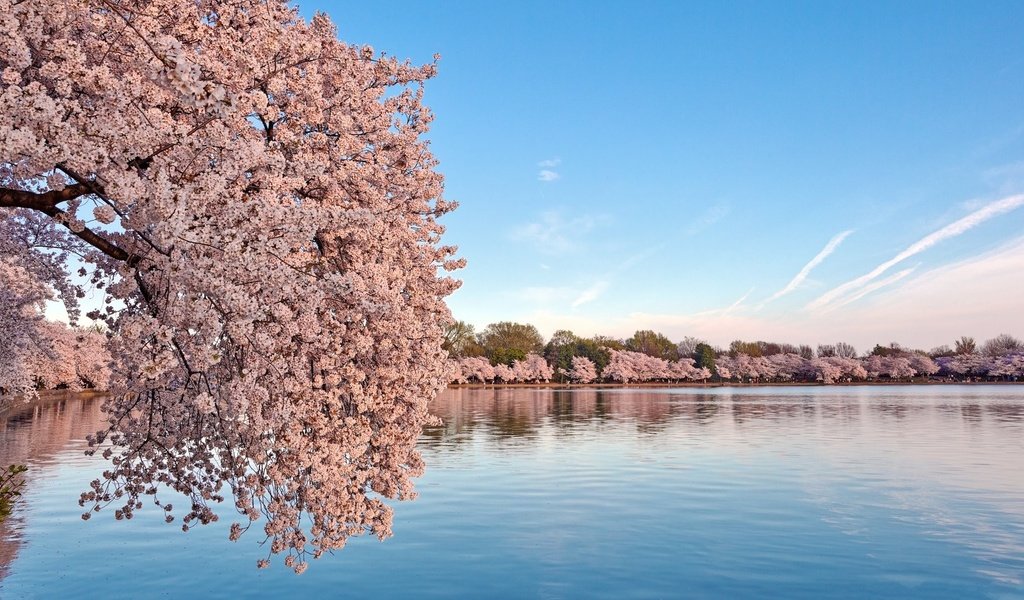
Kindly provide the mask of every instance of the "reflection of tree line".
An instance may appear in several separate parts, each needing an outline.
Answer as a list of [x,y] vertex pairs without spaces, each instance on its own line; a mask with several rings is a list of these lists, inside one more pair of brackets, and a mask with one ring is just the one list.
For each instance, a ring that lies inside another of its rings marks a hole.
[[[645,390],[629,390],[465,388],[445,390],[431,405],[432,412],[442,418],[445,424],[424,430],[422,445],[432,450],[455,446],[482,434],[509,441],[530,441],[544,430],[551,435],[573,436],[574,432],[609,427],[633,427],[638,435],[656,435],[676,421],[703,427],[726,423],[741,425],[769,421],[804,423],[822,420],[842,425],[856,425],[871,416],[900,420],[926,410],[935,411],[940,416],[978,426],[985,422],[1024,428],[1024,402],[1017,399],[977,401],[973,398],[944,397],[935,403],[918,403],[897,398],[871,400],[867,397],[750,395],[746,394],[671,394]],[[57,454],[68,447],[71,440],[82,440],[105,424],[100,410],[101,398],[86,398],[70,395],[64,400],[35,403],[0,415],[0,463],[24,463],[30,466],[28,485],[43,466],[55,463]],[[0,581],[22,544],[17,533],[22,525],[17,510],[0,528]]]
[[[105,422],[100,411],[101,398],[66,393],[58,399],[49,397],[21,406],[14,406],[0,415],[0,464],[28,464],[25,492],[30,491],[34,477],[43,466],[54,464],[56,455],[66,448],[70,440],[84,440],[85,436],[96,432]],[[23,525],[17,505],[13,514],[0,525],[0,581],[6,576],[9,566],[16,557],[22,541],[19,532]]]
[[[592,390],[481,388],[455,388],[444,391],[431,405],[432,412],[443,419],[444,425],[428,428],[423,435],[424,446],[432,448],[457,445],[482,432],[500,440],[527,439],[536,437],[543,429],[554,435],[572,435],[575,430],[610,425],[631,425],[641,434],[656,433],[672,422],[679,421],[705,426],[728,420],[735,424],[769,420],[791,422],[823,420],[843,424],[852,424],[865,420],[866,412],[883,418],[900,420],[925,410],[933,410],[968,421],[978,422],[986,415],[995,421],[1024,423],[1024,402],[977,401],[972,398],[944,398],[935,404],[899,399],[872,401],[867,398],[801,396],[790,398],[775,396],[712,394],[675,395],[638,390]],[[955,414],[948,409],[955,406]]]
[[44,399],[11,409],[0,415],[0,463],[22,463],[31,465],[50,464],[55,454],[62,450],[70,440],[84,440],[85,436],[94,433],[106,423],[100,410],[102,399],[96,396],[78,395],[68,392],[59,399]]
[[556,434],[571,434],[574,428],[588,426],[608,421],[632,419],[640,426],[646,427],[670,421],[678,409],[662,395],[639,392],[628,395],[596,390],[564,390],[491,388],[487,389],[449,389],[442,393],[431,406],[431,410],[445,422],[442,426],[429,428],[423,433],[426,446],[442,445],[467,440],[472,432],[484,430],[497,439],[532,438],[542,427],[551,424]]

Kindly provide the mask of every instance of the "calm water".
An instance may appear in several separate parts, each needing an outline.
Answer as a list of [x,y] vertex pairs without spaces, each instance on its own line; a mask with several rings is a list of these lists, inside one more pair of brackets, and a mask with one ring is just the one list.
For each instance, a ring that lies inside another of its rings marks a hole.
[[28,462],[31,474],[25,496],[14,515],[0,528],[0,595],[4,597],[277,597],[311,593],[353,597],[677,597],[1024,598],[1024,387],[976,386],[900,387],[590,390],[449,390],[433,406],[446,424],[425,434],[422,443],[430,470],[419,482],[420,499],[396,505],[395,537],[383,543],[362,538],[340,553],[315,561],[305,575],[296,576],[276,563],[269,571],[256,571],[255,560],[263,555],[254,536],[229,543],[225,522],[183,533],[147,507],[130,523],[102,515],[82,522],[77,495],[102,468],[101,459],[83,457],[84,436],[99,426],[98,401],[74,399],[0,420],[0,463]]

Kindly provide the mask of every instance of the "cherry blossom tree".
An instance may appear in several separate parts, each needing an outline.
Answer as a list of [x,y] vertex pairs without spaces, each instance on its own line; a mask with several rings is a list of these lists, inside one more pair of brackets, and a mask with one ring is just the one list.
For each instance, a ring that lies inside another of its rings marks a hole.
[[[41,351],[43,343],[42,318],[41,313],[45,299],[49,297],[47,287],[0,247],[0,358],[0,393],[17,394],[31,393],[35,386],[29,362],[33,353]],[[0,246],[4,241],[0,237]]]
[[578,383],[589,383],[593,381],[597,378],[597,373],[593,361],[586,357],[582,356],[575,356],[571,358],[572,368],[566,372],[566,376],[572,381]]
[[1010,379],[1016,379],[1024,376],[1024,352],[1017,351],[1008,353],[997,357],[992,360],[992,364],[988,372],[988,376]]
[[830,357],[812,359],[810,362],[811,367],[815,370],[816,379],[826,384],[833,384],[842,374],[842,369],[832,362],[827,359]]
[[485,383],[494,380],[495,376],[495,369],[485,357],[464,357],[458,361],[458,365],[461,381],[463,383],[474,380],[481,383]]
[[[519,381],[536,383],[543,382],[548,382],[554,375],[554,371],[541,356],[538,362],[530,356],[538,356],[531,353],[522,361],[517,361],[520,366],[520,372],[522,376]],[[517,367],[513,365],[514,371]]]
[[512,367],[512,371],[517,381],[524,382],[547,382],[552,378],[554,373],[552,368],[543,357],[535,353],[530,353],[522,360],[514,360]]
[[712,375],[711,371],[705,367],[697,367],[691,379],[703,381],[701,382],[706,382]]
[[627,383],[640,379],[631,356],[635,353],[621,350],[610,350],[610,359],[608,363],[602,371],[602,376],[606,379],[623,383]]
[[790,380],[803,378],[808,376],[812,370],[810,366],[810,361],[795,353],[784,353],[780,354],[774,354],[766,358],[774,365],[778,378],[785,380]]
[[885,369],[884,373],[893,379],[898,379],[911,378],[917,373],[912,366],[908,359],[901,356],[895,357],[885,357]]
[[672,369],[669,361],[663,358],[648,355],[644,353],[634,352],[631,355],[637,366],[641,380],[646,381],[667,380],[672,379]]
[[[35,335],[34,309],[49,287],[69,302],[90,282],[106,294],[105,308],[91,315],[109,326],[114,364],[106,430],[91,439],[113,463],[80,499],[88,513],[113,504],[117,518],[129,518],[164,485],[188,496],[182,528],[218,520],[213,507],[225,500],[239,511],[230,538],[234,540],[261,518],[269,555],[286,554],[285,564],[301,573],[309,558],[343,546],[350,537],[368,532],[382,539],[391,534],[392,510],[382,499],[413,497],[412,480],[424,467],[415,446],[431,397],[449,381],[441,330],[451,319],[443,300],[459,284],[442,273],[462,266],[442,243],[439,218],[455,205],[442,199],[442,177],[423,137],[433,117],[422,103],[423,83],[435,73],[435,65],[418,66],[339,41],[334,26],[324,14],[305,22],[286,1],[78,0],[53,2],[0,2],[0,219],[0,242],[32,257],[0,260],[4,299],[0,327],[23,349]],[[24,386],[23,367],[4,366],[3,386]],[[67,254],[76,254],[84,265],[81,280],[69,274]],[[176,512],[164,504],[169,522]]]
[[47,283],[50,274],[62,271],[59,263],[67,258],[63,253],[38,253],[31,250],[33,246],[57,247],[62,239],[61,233],[43,220],[23,211],[0,210],[0,395],[6,394],[9,399],[16,395],[31,397],[37,388],[66,388],[76,390],[82,387],[107,387],[110,376],[105,336],[96,332],[70,328],[61,323],[46,321],[43,317],[44,302],[61,296],[71,316],[77,316],[77,295],[68,287],[55,289]]
[[694,359],[690,358],[682,358],[669,363],[669,378],[674,380],[681,381],[689,379],[692,380],[699,379]]
[[696,381],[705,381],[711,377],[711,371],[703,366],[699,368],[695,366],[695,360],[692,358],[682,358],[668,364],[668,378],[679,381],[687,380]]
[[715,371],[721,379],[726,380],[732,379],[734,376],[734,365],[735,361],[727,355],[723,355],[716,358],[714,364]]
[[60,324],[48,322],[44,326],[50,330],[47,334],[51,347],[51,353],[37,353],[35,357],[38,361],[33,369],[40,374],[41,382],[41,387],[48,389],[59,388],[79,389],[77,371],[74,364],[75,358],[75,350],[73,337],[65,334]]
[[981,376],[986,375],[990,369],[991,363],[989,358],[979,354],[974,354],[964,353],[943,360],[941,366],[950,372],[960,377]]
[[104,389],[108,387],[111,375],[110,364],[112,359],[106,349],[106,337],[95,331],[87,331],[69,327],[59,322],[44,321],[40,325],[43,339],[29,355],[27,370],[33,377],[37,387],[45,389],[67,389],[79,391],[85,388],[95,388]]
[[755,363],[754,358],[742,353],[738,353],[733,359],[733,374],[740,379],[756,380],[760,376],[759,365]]
[[940,369],[938,365],[928,356],[917,352],[913,352],[908,354],[904,357],[908,360],[912,368],[918,376],[929,376],[937,373]]
[[514,382],[516,378],[515,373],[512,368],[507,365],[499,363],[500,364],[494,365],[495,381],[499,380],[505,383],[510,383]]
[[666,381],[672,379],[677,379],[680,368],[667,360],[639,352],[624,350],[610,350],[610,361],[601,373],[604,378],[625,383],[632,382]]
[[461,361],[450,359],[448,361],[448,369],[451,374],[450,383],[456,385],[469,383],[465,372],[463,371]]
[[867,372],[862,363],[857,359],[847,357],[838,356],[828,358],[825,360],[840,370],[840,376],[848,380],[862,380],[867,378]]
[[867,374],[867,378],[872,379],[876,379],[886,369],[886,365],[883,362],[883,357],[876,355],[869,355],[863,361],[863,366]]
[[79,379],[85,387],[102,390],[108,390],[112,374],[113,359],[107,350],[107,339],[104,333],[93,330],[79,330],[76,334],[76,368]]
[[753,360],[755,371],[755,380],[761,379],[767,381],[774,379],[778,374],[778,370],[772,361],[771,361],[766,357],[762,356],[760,357],[755,357]]
[[55,275],[63,274],[68,255],[67,251],[37,252],[32,249],[38,247],[50,249],[66,248],[77,249],[68,232],[56,228],[48,217],[23,210],[0,210],[0,394],[19,395],[31,395],[39,382],[40,360],[57,352],[50,334],[60,331],[46,324],[43,315],[46,300],[61,299],[73,320],[78,316],[78,301],[80,292],[62,280],[53,281]]

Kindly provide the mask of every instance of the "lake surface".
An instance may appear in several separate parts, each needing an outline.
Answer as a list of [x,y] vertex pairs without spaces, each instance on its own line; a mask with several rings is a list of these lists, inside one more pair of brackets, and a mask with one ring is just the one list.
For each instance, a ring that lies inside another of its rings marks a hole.
[[103,468],[103,460],[83,456],[84,436],[100,426],[99,400],[73,399],[0,419],[0,463],[24,462],[31,466],[24,498],[0,531],[0,598],[284,597],[305,594],[352,597],[857,598],[1024,598],[1024,386],[970,386],[557,390],[527,389],[448,389],[432,406],[446,425],[426,431],[421,441],[429,472],[418,481],[419,499],[396,504],[395,536],[382,544],[374,539],[355,539],[344,551],[312,562],[306,574],[297,577],[277,560],[269,570],[256,570],[255,561],[265,555],[254,534],[227,541],[228,511],[220,523],[183,533],[148,505],[127,523],[104,513],[82,522],[77,496]]

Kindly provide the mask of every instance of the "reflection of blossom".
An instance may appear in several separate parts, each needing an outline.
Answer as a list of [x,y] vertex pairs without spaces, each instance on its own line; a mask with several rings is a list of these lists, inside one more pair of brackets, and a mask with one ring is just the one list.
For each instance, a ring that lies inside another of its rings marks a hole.
[[[30,468],[25,474],[25,493],[34,487],[35,482],[44,475],[44,471],[68,446],[82,447],[81,440],[101,427],[105,421],[100,410],[102,398],[76,395],[68,392],[52,392],[41,392],[41,398],[0,412],[0,451],[4,464],[26,464]],[[7,570],[17,556],[23,540],[18,533],[22,529],[20,512],[16,506],[14,511],[0,526],[0,582],[6,576]]]
[[[913,403],[867,403],[862,411],[860,396],[847,396],[843,388],[818,387],[802,388],[799,394],[777,393],[770,388],[712,388],[689,391],[681,388],[599,389],[497,388],[451,388],[441,393],[430,405],[431,412],[441,418],[443,425],[427,429],[421,441],[428,449],[471,441],[476,430],[502,439],[517,438],[540,439],[539,432],[547,428],[572,429],[609,425],[635,427],[649,433],[665,427],[722,426],[729,422],[741,423],[764,420],[776,421],[798,433],[808,424],[835,421],[846,427],[858,421],[872,422],[889,417],[896,409],[903,415],[907,410],[924,411],[933,408]],[[943,412],[938,406],[934,409],[944,418],[967,419],[975,422],[985,417],[1001,422],[1024,422],[1024,398],[1014,403],[985,403],[983,397],[975,412]],[[962,388],[939,388],[938,394],[947,389],[961,402],[970,402],[962,394]],[[886,394],[902,389],[886,387]],[[839,403],[834,402],[838,396],[845,399]]]

